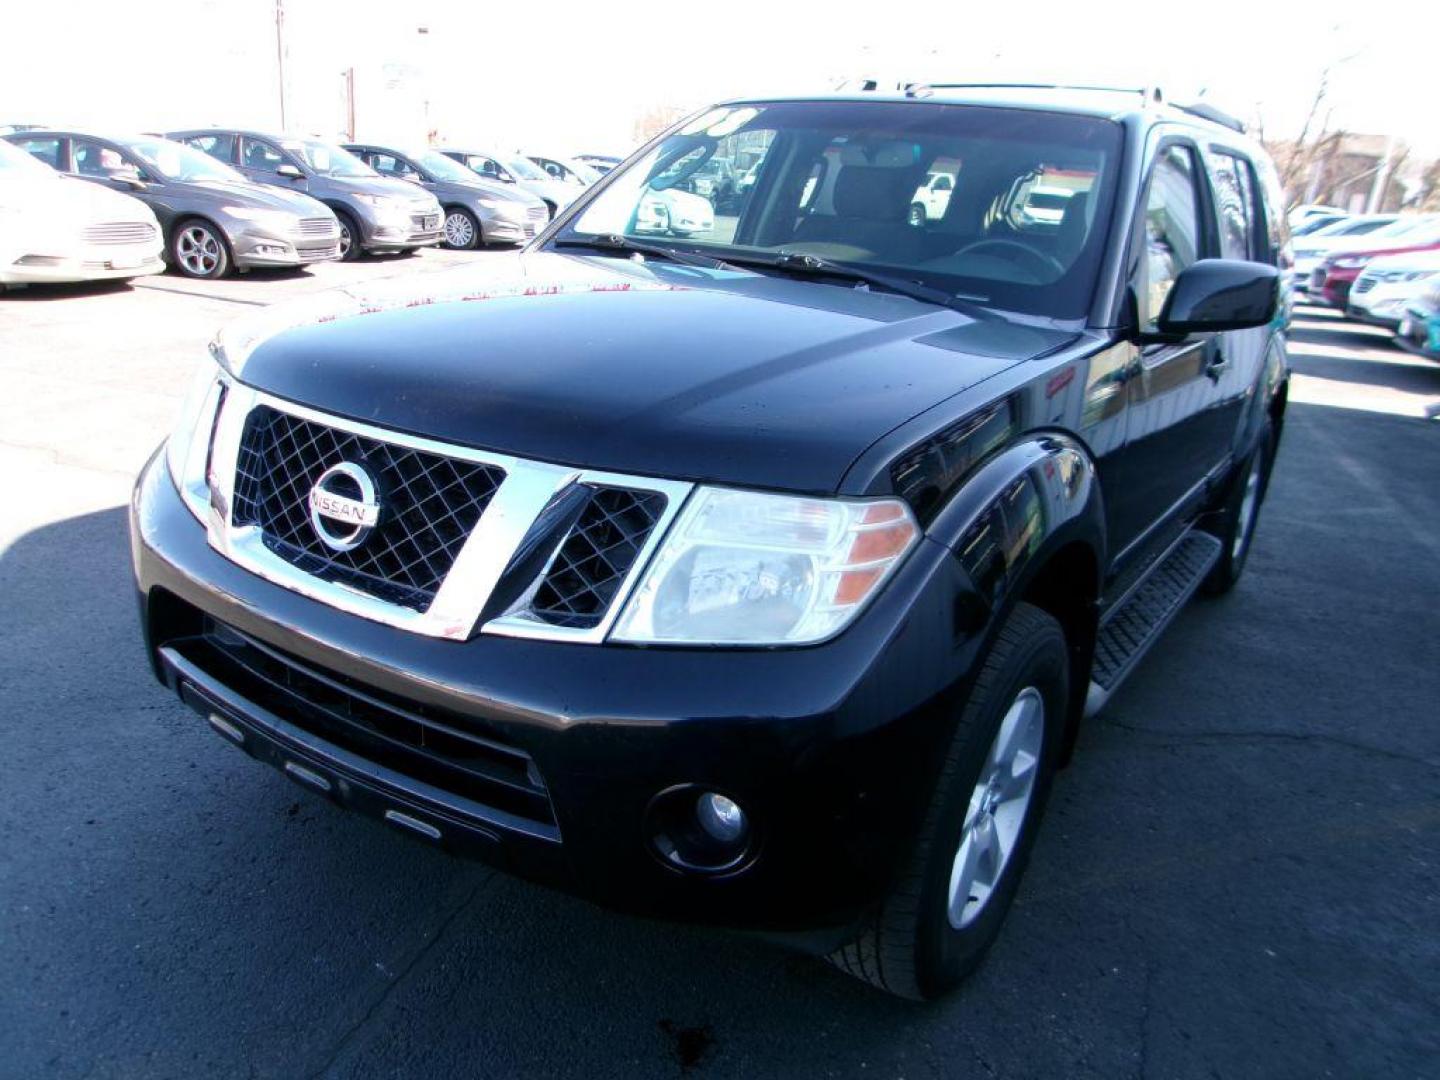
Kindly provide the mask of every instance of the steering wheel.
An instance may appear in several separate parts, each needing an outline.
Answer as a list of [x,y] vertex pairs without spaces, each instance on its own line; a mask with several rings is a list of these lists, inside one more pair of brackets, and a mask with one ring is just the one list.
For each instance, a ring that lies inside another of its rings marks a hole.
[[[955,259],[986,248],[1002,249],[1006,253],[1016,253],[1040,265],[1046,272],[1052,272],[1057,276],[1063,276],[1067,268],[1053,257],[1015,241],[1000,239],[984,239],[969,244],[955,252],[950,258]],[[1024,259],[1013,259],[1011,261],[1020,262]]]

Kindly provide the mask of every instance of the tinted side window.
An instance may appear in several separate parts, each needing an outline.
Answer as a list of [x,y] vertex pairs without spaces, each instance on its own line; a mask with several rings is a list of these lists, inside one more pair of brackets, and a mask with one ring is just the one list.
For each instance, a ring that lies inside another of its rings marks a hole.
[[184,140],[187,145],[200,150],[221,161],[231,165],[234,161],[234,146],[236,138],[234,134],[228,133],[195,135]]
[[280,151],[267,143],[246,137],[243,142],[243,165],[252,169],[273,171],[287,160]]
[[62,139],[56,137],[51,138],[27,138],[16,140],[16,144],[40,161],[58,170],[63,170],[61,150]]
[[387,177],[400,178],[406,178],[418,175],[414,169],[405,161],[393,155],[375,152],[364,155],[367,162],[378,172]]
[[1256,200],[1256,190],[1253,175],[1247,162],[1235,155],[1218,151],[1213,158],[1213,176],[1222,256],[1226,258],[1247,260],[1259,257],[1262,247],[1260,240],[1261,217]]
[[1141,268],[1144,284],[1141,295],[1143,325],[1153,328],[1177,276],[1200,257],[1200,220],[1194,151],[1187,147],[1172,145],[1161,152],[1153,167],[1147,197],[1145,221],[1145,257]]
[[84,139],[73,139],[72,144],[72,158],[74,170],[79,175],[103,179],[107,178],[112,170],[121,168],[125,164],[119,152],[92,141]]

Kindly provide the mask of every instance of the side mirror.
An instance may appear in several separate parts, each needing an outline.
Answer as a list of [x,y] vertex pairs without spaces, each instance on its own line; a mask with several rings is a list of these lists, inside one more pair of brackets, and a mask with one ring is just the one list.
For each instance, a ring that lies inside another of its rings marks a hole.
[[127,165],[105,170],[108,179],[125,184],[133,189],[142,189],[146,187],[146,182],[137,168]]
[[1157,322],[1158,337],[1173,340],[1193,334],[1246,329],[1265,325],[1273,319],[1278,308],[1281,280],[1279,272],[1274,266],[1248,261],[1221,259],[1202,259],[1184,270],[1173,283]]
[[283,163],[276,168],[276,174],[289,179],[302,179],[304,175],[302,171],[295,165],[288,163]]

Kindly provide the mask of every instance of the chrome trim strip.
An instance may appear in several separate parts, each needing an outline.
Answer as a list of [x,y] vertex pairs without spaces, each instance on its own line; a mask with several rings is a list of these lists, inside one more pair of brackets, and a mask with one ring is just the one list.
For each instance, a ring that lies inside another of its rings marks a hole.
[[[586,630],[552,626],[517,610],[487,622],[480,631],[504,636],[593,643],[603,641],[658,543],[694,487],[691,483],[589,470],[533,461],[424,438],[325,413],[231,382],[216,422],[211,462],[207,538],[212,547],[239,566],[271,582],[342,611],[411,632],[455,641],[471,638],[481,611],[530,526],[553,497],[570,483],[582,483],[656,491],[666,495],[666,507],[599,625]],[[258,526],[234,526],[231,517],[240,441],[249,412],[262,405],[286,414],[379,441],[445,457],[503,468],[506,475],[426,611],[420,612],[383,601],[339,582],[326,582],[299,569],[266,549]]]

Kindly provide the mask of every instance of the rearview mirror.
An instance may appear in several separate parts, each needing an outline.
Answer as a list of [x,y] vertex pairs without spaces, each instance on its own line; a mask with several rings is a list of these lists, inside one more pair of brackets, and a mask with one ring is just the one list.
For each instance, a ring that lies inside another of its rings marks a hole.
[[1175,339],[1193,334],[1246,329],[1265,325],[1273,319],[1279,303],[1280,275],[1275,266],[1254,262],[1224,259],[1201,259],[1180,273],[1172,285],[1156,325],[1159,337]]
[[299,179],[303,178],[303,172],[295,165],[288,163],[280,164],[276,169],[276,173],[280,176],[292,179]]

